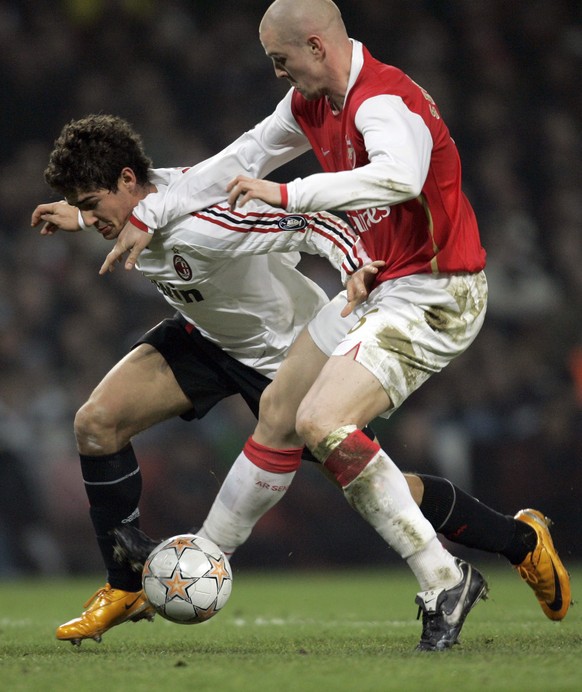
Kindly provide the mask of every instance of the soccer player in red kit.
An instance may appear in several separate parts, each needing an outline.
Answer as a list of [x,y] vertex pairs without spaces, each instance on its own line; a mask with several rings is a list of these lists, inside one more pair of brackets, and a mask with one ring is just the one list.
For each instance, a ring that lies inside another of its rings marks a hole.
[[[217,155],[195,167],[164,195],[141,201],[101,270],[106,271],[128,249],[126,268],[131,268],[152,232],[172,218],[220,200],[227,188],[231,207],[257,198],[293,213],[329,209],[346,211],[360,237],[342,268],[346,279],[361,269],[366,281],[348,283],[348,301],[343,314],[355,313],[359,321],[344,333],[315,380],[303,393],[294,424],[282,432],[290,413],[284,401],[296,401],[298,388],[307,384],[296,376],[306,360],[299,340],[263,395],[261,416],[248,454],[272,459],[304,443],[340,484],[348,501],[409,564],[421,587],[416,600],[423,614],[423,629],[418,650],[443,650],[455,644],[466,616],[487,591],[485,580],[475,568],[446,551],[413,501],[401,471],[380,447],[361,431],[376,416],[388,417],[423,383],[463,352],[475,340],[484,320],[487,301],[485,259],[475,215],[461,187],[461,166],[458,151],[431,95],[400,70],[375,60],[361,43],[349,38],[338,7],[330,0],[274,0],[260,24],[260,39],[278,78],[288,79],[291,89],[272,114]],[[282,185],[262,178],[273,170],[312,148],[324,171]],[[551,607],[553,593],[546,580],[537,600]],[[316,346],[326,343],[327,333],[309,331]],[[553,576],[551,559],[546,577]],[[567,587],[567,574],[559,587]]]

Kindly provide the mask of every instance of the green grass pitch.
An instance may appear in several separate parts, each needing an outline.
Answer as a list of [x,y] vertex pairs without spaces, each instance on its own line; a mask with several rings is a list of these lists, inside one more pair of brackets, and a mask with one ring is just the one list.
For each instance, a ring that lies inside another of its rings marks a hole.
[[[157,617],[154,622],[126,623],[106,633],[101,644],[86,640],[79,648],[55,640],[56,625],[79,614],[86,599],[100,586],[99,578],[76,580],[13,580],[0,582],[0,689],[10,692],[23,690],[73,692],[155,691],[160,690],[294,692],[373,692],[420,690],[424,692],[488,690],[497,691],[582,690],[582,608],[573,607],[564,621],[556,624],[546,619],[530,591],[510,568],[496,563],[485,571],[490,585],[490,599],[477,605],[464,625],[460,645],[445,653],[414,653],[420,630],[414,603],[415,583],[411,574],[401,569],[317,572],[235,573],[232,597],[223,611],[210,621],[194,626],[175,625]],[[571,571],[574,597],[582,580],[582,566]]]

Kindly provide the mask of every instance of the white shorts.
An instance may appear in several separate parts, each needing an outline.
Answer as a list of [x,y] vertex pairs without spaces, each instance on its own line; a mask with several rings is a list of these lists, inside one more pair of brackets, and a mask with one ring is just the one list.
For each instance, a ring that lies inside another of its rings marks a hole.
[[418,274],[385,281],[373,291],[366,302],[362,304],[346,319],[339,315],[346,302],[345,291],[335,297],[308,325],[309,333],[318,347],[327,355],[339,356],[348,354],[365,367],[378,379],[394,406],[382,416],[387,417],[433,374],[439,372],[451,361],[466,350],[479,333],[485,317],[488,289],[484,271],[476,274],[435,275]]

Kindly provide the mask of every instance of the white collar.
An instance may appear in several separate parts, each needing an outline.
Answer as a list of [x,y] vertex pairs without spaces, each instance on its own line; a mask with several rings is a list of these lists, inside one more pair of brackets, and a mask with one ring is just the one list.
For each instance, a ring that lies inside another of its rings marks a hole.
[[350,91],[358,77],[362,69],[364,60],[363,51],[363,44],[357,40],[351,39],[352,47],[352,55],[350,73],[347,87],[342,106],[342,111],[345,104],[345,102]]

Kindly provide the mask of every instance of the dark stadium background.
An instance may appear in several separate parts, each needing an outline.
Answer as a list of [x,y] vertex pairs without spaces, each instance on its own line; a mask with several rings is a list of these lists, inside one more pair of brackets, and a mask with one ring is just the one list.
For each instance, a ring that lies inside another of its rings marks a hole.
[[[0,0],[0,576],[89,572],[101,569],[89,522],[72,431],[73,414],[107,370],[125,353],[135,338],[169,312],[163,300],[140,275],[119,270],[103,279],[96,274],[109,245],[87,234],[42,238],[28,224],[35,204],[52,199],[42,175],[52,143],[66,121],[94,112],[110,112],[126,117],[142,135],[156,166],[188,165],[209,156],[270,112],[287,87],[276,81],[258,40],[258,23],[268,1],[108,0]],[[376,426],[385,447],[401,468],[445,475],[505,513],[532,505],[556,520],[555,538],[565,562],[582,557],[579,537],[582,491],[582,253],[581,233],[582,5],[574,0],[343,0],[339,3],[352,36],[365,42],[376,57],[402,67],[434,96],[462,154],[466,191],[476,208],[488,257],[490,306],[485,326],[476,343],[461,359],[410,399],[395,417]],[[143,527],[157,537],[180,532],[202,521],[220,483],[254,423],[241,401],[231,399],[199,423],[171,422],[136,439],[144,477]],[[396,558],[312,466],[301,470],[286,498],[264,519],[234,560],[239,567],[285,568],[388,563]],[[332,294],[339,281],[323,259],[308,258],[303,267]],[[312,158],[306,157],[270,177],[281,181],[316,170]]]

